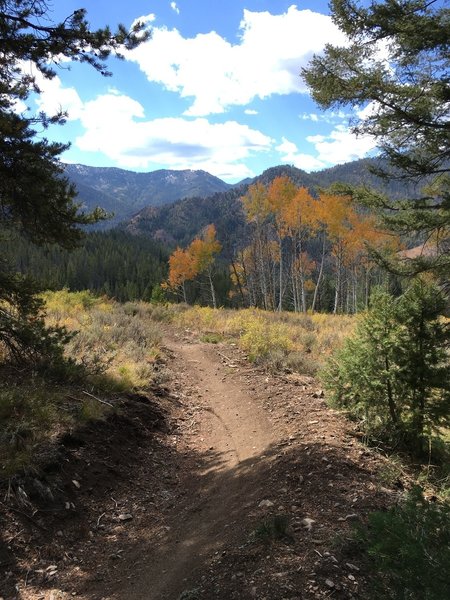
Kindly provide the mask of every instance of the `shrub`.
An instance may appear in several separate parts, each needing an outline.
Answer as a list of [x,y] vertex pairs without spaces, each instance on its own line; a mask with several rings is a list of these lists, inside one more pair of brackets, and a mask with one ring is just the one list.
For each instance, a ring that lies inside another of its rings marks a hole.
[[250,361],[257,362],[268,358],[271,353],[287,355],[294,347],[290,334],[290,328],[285,324],[281,323],[277,324],[268,322],[265,318],[255,317],[248,320],[244,326],[244,331],[240,338],[240,345],[248,354]]
[[45,303],[46,309],[49,313],[74,314],[92,309],[95,306],[103,302],[101,299],[95,296],[89,291],[87,290],[75,292],[70,292],[65,288],[61,290],[53,292],[44,292],[41,296]]
[[349,316],[320,314],[306,315],[301,313],[279,312],[270,312],[254,308],[236,310],[222,309],[214,310],[208,307],[177,305],[170,305],[164,308],[169,319],[179,326],[201,333],[207,341],[214,339],[214,333],[218,341],[234,339],[248,354],[251,360],[259,363],[272,370],[282,370],[297,371],[304,374],[315,375],[324,358],[340,345],[354,324],[354,318]]
[[2,361],[16,364],[33,371],[61,371],[65,364],[63,345],[68,342],[71,336],[65,327],[57,326],[47,326],[45,321],[43,300],[36,295],[36,285],[27,278],[17,274],[1,273],[0,278],[0,357]]
[[217,344],[223,341],[223,336],[217,333],[215,333],[205,332],[200,338],[201,341],[206,343]]
[[450,390],[450,363],[447,351],[449,334],[440,316],[445,307],[445,302],[438,288],[418,280],[400,297],[395,299],[385,292],[379,290],[373,295],[371,308],[358,323],[355,333],[329,363],[323,374],[325,386],[331,391],[333,401],[339,406],[347,409],[360,419],[367,433],[381,432],[418,449],[423,448],[423,438],[425,434],[431,435],[432,430],[449,424]]
[[436,502],[427,502],[420,488],[414,488],[409,494],[405,502],[385,512],[375,512],[370,515],[368,527],[359,526],[356,536],[365,551],[369,560],[368,569],[374,573],[372,597],[396,600],[443,600],[450,597],[450,505]]
[[263,541],[268,542],[274,540],[289,539],[288,531],[289,521],[287,515],[277,514],[265,519],[255,530],[255,537]]
[[47,322],[57,325],[62,322],[68,329],[72,330],[71,337],[65,347],[66,361],[84,368],[85,378],[91,384],[106,391],[124,391],[146,387],[155,379],[155,364],[159,356],[159,349],[161,341],[161,331],[154,318],[153,312],[165,310],[162,305],[153,305],[142,302],[128,302],[122,305],[110,300],[95,297],[89,292],[70,292],[62,290],[57,292],[48,292],[44,294],[47,313]]
[[58,406],[62,398],[62,393],[55,387],[47,384],[43,379],[37,376],[28,381],[12,381],[6,376],[4,384],[0,390],[0,463],[2,467],[0,471],[0,479],[11,475],[19,469],[28,465],[33,454],[34,448],[44,439],[48,437],[53,425],[58,419]]
[[152,290],[150,302],[153,304],[164,304],[168,301],[167,300],[164,290],[161,286],[161,285],[158,284],[154,286]]

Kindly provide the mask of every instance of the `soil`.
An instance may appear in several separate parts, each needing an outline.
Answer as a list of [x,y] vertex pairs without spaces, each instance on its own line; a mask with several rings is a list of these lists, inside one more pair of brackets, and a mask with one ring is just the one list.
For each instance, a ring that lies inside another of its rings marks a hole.
[[391,489],[380,484],[380,474],[388,464],[382,456],[362,445],[352,424],[326,405],[323,392],[313,378],[289,373],[271,375],[250,364],[235,345],[201,343],[191,332],[169,332],[166,342],[167,365],[171,381],[147,394],[119,398],[107,419],[64,434],[39,458],[35,474],[10,481],[0,497],[0,597],[6,600],[66,600],[72,597],[89,600],[225,600],[257,598],[261,600],[364,599],[367,584],[362,558],[349,541],[353,523],[365,520],[368,512],[391,505],[403,482]]

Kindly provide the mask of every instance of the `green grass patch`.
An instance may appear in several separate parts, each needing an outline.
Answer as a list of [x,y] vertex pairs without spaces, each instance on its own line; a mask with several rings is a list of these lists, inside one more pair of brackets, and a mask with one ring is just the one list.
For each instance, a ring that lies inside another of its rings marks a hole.
[[265,542],[277,540],[289,539],[288,530],[289,520],[287,515],[280,514],[276,514],[265,519],[255,530],[255,538]]
[[29,465],[36,446],[49,437],[55,426],[59,422],[66,419],[67,415],[61,414],[59,410],[63,396],[62,390],[49,384],[45,380],[36,377],[26,381],[14,382],[10,376],[5,378],[0,393],[0,477],[9,477],[18,470]]
[[223,341],[225,337],[217,333],[213,333],[210,332],[203,334],[200,338],[201,341],[206,343],[217,344]]

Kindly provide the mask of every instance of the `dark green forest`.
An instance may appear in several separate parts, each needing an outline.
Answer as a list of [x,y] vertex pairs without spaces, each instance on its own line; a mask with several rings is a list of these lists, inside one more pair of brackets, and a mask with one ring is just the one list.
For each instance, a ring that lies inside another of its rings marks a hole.
[[80,245],[70,252],[55,245],[39,246],[33,244],[26,239],[17,235],[8,237],[3,244],[6,257],[19,272],[28,274],[38,281],[43,289],[56,289],[67,288],[73,291],[89,289],[97,294],[103,294],[121,301],[140,299],[150,300],[154,286],[163,280],[167,271],[168,249],[144,236],[135,236],[122,231],[113,230],[106,232],[90,232]]

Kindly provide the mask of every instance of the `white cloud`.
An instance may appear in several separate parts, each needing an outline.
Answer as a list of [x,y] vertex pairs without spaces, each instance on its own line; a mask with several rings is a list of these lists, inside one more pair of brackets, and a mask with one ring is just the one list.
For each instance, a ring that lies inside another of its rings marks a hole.
[[243,112],[247,115],[257,115],[258,113],[259,112],[253,109],[247,109]]
[[355,111],[358,119],[364,121],[376,116],[382,108],[380,104],[376,101],[370,101],[366,106]]
[[170,5],[171,9],[177,13],[178,14],[180,14],[180,10],[176,3],[177,2],[171,2]]
[[233,121],[228,121],[221,124],[212,124],[205,118],[190,119],[182,118],[161,118],[148,121],[144,119],[144,109],[138,102],[127,96],[110,93],[100,96],[95,100],[86,103],[81,115],[82,125],[86,128],[86,132],[75,140],[75,145],[83,151],[100,152],[115,161],[117,165],[126,168],[144,168],[149,169],[162,166],[175,169],[203,169],[224,179],[236,179],[254,175],[244,163],[245,159],[255,154],[270,150],[273,140],[259,131]]
[[266,98],[274,94],[303,93],[307,91],[299,75],[301,67],[307,64],[313,54],[321,51],[326,43],[343,44],[345,40],[344,36],[332,22],[330,17],[308,10],[299,10],[294,4],[282,15],[273,15],[268,12],[253,12],[245,9],[240,26],[240,42],[234,45],[213,31],[186,39],[175,29],[153,28],[152,39],[126,54],[128,59],[137,62],[149,81],[159,83],[167,89],[176,92],[182,97],[193,98],[193,103],[185,113],[192,117],[224,112],[229,106],[249,104],[255,97]]
[[314,145],[317,155],[317,159],[329,165],[340,164],[365,157],[372,150],[376,147],[375,140],[369,136],[357,136],[351,132],[349,128],[343,125],[339,125],[327,135],[321,135],[309,136],[305,139]]
[[297,146],[292,142],[283,137],[282,142],[276,149],[280,154],[281,161],[284,163],[291,164],[298,168],[302,169],[306,171],[318,170],[326,167],[327,165],[317,158],[311,155],[300,153]]
[[132,22],[131,28],[133,28],[136,24],[140,23],[141,24],[149,24],[154,22],[156,18],[156,14],[151,13],[150,14],[141,16],[136,19]]
[[19,115],[21,115],[26,112],[27,112],[28,108],[25,102],[19,99],[15,99],[12,104],[11,108],[13,112]]
[[[212,125],[206,118],[162,118],[151,121],[145,120],[144,108],[140,103],[113,87],[109,88],[108,92],[84,104],[74,88],[64,87],[58,77],[48,80],[37,74],[37,78],[41,93],[36,99],[38,110],[42,110],[51,116],[61,109],[67,111],[69,120],[79,120],[86,131],[74,141],[79,150],[103,153],[123,168],[160,168],[162,164],[168,168],[182,169],[187,168],[202,169],[225,179],[243,178],[254,174],[244,163],[247,158],[271,149],[273,140],[259,131],[233,121]],[[15,110],[23,110],[27,107],[22,102]]]
[[370,151],[376,147],[375,141],[370,136],[357,136],[351,132],[348,128],[343,125],[338,125],[328,135],[314,135],[306,137],[306,141],[314,145],[315,152],[310,154],[302,153],[294,143],[283,137],[282,143],[275,148],[280,154],[281,161],[290,164],[307,171],[311,171],[318,170],[339,164],[366,157]]
[[299,115],[299,119],[303,120],[315,122],[323,122],[331,124],[335,124],[349,119],[351,116],[350,114],[343,111],[327,111],[321,114],[313,113],[304,113]]
[[63,87],[60,79],[56,76],[51,79],[44,78],[40,72],[35,72],[35,78],[41,93],[36,99],[36,103],[39,111],[43,111],[50,116],[54,115],[61,111],[67,112],[68,115],[67,120],[76,120],[80,118],[83,107],[83,103],[75,88],[71,87]]
[[[33,78],[36,85],[40,91],[40,94],[34,96],[34,101],[39,112],[44,112],[49,116],[53,116],[62,111],[68,113],[67,120],[77,120],[80,116],[83,104],[78,93],[74,87],[63,87],[61,80],[57,75],[50,79],[44,77],[33,61],[20,61],[18,65],[22,74]],[[28,108],[24,102],[18,100],[13,109],[17,112],[25,112]],[[59,55],[54,59],[57,64],[68,61],[67,57]]]

